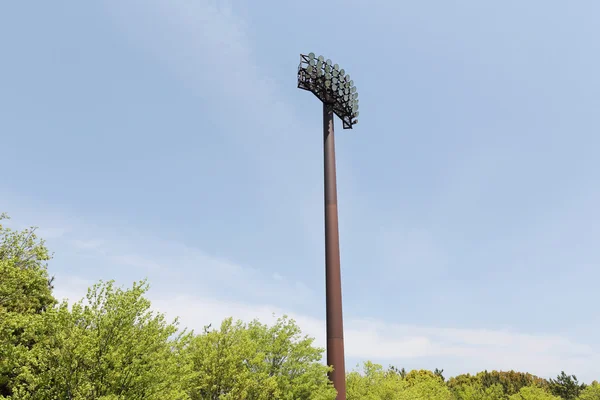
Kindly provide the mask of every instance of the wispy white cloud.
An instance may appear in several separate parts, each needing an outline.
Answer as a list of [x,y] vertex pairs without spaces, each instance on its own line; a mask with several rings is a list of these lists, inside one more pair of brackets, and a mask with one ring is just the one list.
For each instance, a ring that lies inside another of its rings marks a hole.
[[[289,278],[283,273],[265,275],[261,270],[242,263],[211,255],[201,249],[143,234],[134,229],[122,227],[117,234],[114,230],[77,222],[73,219],[65,219],[64,224],[69,226],[70,234],[64,237],[52,238],[51,249],[60,249],[57,260],[68,265],[56,265],[56,261],[51,262],[50,268],[58,267],[56,286],[68,292],[74,285],[68,278],[76,270],[84,271],[77,274],[80,278],[95,279],[106,276],[105,271],[111,270],[116,280],[148,278],[151,283],[160,290],[175,291],[182,287],[182,294],[189,291],[213,295],[219,298],[229,298],[244,299],[267,302],[282,298],[286,304],[312,304],[315,294],[306,284]],[[61,274],[66,276],[68,282],[62,283]],[[81,236],[88,239],[73,239]],[[70,271],[64,274],[60,271]]]
[[[464,372],[462,368],[472,372],[488,369],[515,370],[527,371],[549,378],[562,370],[581,371],[580,378],[591,380],[600,357],[590,346],[572,341],[565,337],[550,335],[534,335],[504,330],[453,329],[449,328],[409,326],[387,323],[383,321],[347,318],[345,322],[345,346],[347,359],[361,361],[371,360],[383,364],[409,365],[420,359],[435,359],[436,366],[444,364],[448,373],[454,374]],[[275,316],[286,314],[295,319],[305,333],[316,338],[315,345],[325,347],[325,321],[272,305],[239,303],[191,296],[163,295],[153,298],[154,307],[171,317],[179,316],[182,325],[200,332],[203,326],[210,324],[214,326],[227,317],[248,321],[256,318],[265,323],[273,323]]]
[[[305,333],[315,338],[317,346],[325,346],[325,321],[316,314],[299,310],[297,303],[283,301],[290,298],[311,302],[315,295],[309,288],[290,280],[283,274],[264,274],[259,270],[207,255],[199,249],[142,235],[137,232],[121,231],[118,235],[87,224],[79,226],[74,222],[66,223],[75,237],[80,232],[93,239],[74,241],[68,237],[55,239],[64,253],[82,254],[99,268],[126,264],[144,270],[152,287],[148,295],[155,309],[166,313],[170,319],[180,317],[181,325],[200,332],[205,325],[216,324],[229,316],[247,321],[257,318],[266,323],[272,323],[276,316],[287,314],[296,320]],[[507,329],[503,330],[404,325],[371,318],[367,315],[347,315],[345,322],[346,356],[351,361],[371,360],[378,363],[408,366],[424,364],[430,368],[441,366],[450,374],[487,369],[516,369],[550,377],[563,370],[576,372],[581,379],[594,380],[600,356],[594,347],[557,334],[530,334]],[[94,270],[87,269],[76,273],[64,271],[56,273],[55,294],[58,299],[68,298],[72,302],[84,297],[89,286],[96,281]],[[114,277],[119,285],[130,286],[130,275],[119,275]],[[128,243],[124,249],[119,243]],[[219,289],[210,292],[211,287]]]
[[[346,359],[357,361],[369,360],[383,364],[407,365],[418,363],[419,359],[435,360],[435,367],[443,364],[448,374],[455,374],[467,371],[475,372],[486,369],[527,371],[545,377],[555,376],[561,370],[578,371],[581,379],[592,380],[600,355],[590,346],[572,341],[565,337],[554,335],[536,335],[506,330],[462,329],[394,324],[379,320],[354,318],[348,317],[345,322],[345,341]],[[296,313],[292,310],[269,304],[240,302],[176,293],[158,293],[152,289],[148,295],[155,310],[165,313],[170,320],[179,317],[181,325],[200,333],[205,325],[217,326],[224,319],[230,317],[248,322],[255,319],[268,324],[273,323],[278,316],[287,315],[295,319],[305,334],[315,338],[315,345],[325,347],[326,342],[325,321],[308,315]],[[55,292],[58,298],[68,298],[72,301],[83,297],[91,281],[72,277],[63,277]]]

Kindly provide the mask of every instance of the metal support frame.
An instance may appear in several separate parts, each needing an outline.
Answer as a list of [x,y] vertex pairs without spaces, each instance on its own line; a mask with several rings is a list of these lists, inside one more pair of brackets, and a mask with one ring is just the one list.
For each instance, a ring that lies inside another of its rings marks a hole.
[[325,83],[325,77],[314,73],[312,74],[308,73],[307,68],[309,64],[309,58],[305,55],[300,55],[300,64],[298,70],[298,88],[309,91],[322,101],[324,104],[328,104],[333,107],[333,111],[342,121],[344,129],[351,129],[356,122],[353,119],[352,110],[348,108],[342,99],[326,88]]

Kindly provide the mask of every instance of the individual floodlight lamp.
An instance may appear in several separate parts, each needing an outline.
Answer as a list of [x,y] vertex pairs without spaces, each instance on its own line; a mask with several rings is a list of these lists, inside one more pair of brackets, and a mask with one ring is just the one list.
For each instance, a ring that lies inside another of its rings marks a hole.
[[306,55],[301,55],[298,71],[298,88],[312,92],[323,104],[324,160],[325,232],[326,305],[327,327],[327,365],[334,367],[329,376],[337,392],[336,400],[346,400],[345,366],[344,351],[340,259],[338,220],[334,133],[334,114],[338,116],[342,121],[344,129],[350,129],[358,123],[358,94],[349,74],[337,64],[332,64],[332,61],[321,56],[316,57],[313,52]]

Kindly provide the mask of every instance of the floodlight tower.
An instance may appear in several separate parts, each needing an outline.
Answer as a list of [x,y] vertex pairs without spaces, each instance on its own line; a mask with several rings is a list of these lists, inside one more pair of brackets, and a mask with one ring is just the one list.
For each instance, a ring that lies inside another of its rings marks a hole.
[[353,82],[343,69],[339,68],[338,64],[332,65],[331,59],[325,60],[323,56],[315,57],[314,52],[307,55],[300,55],[300,63],[298,71],[298,88],[312,92],[323,104],[324,179],[326,279],[327,365],[334,367],[329,377],[337,391],[337,400],[346,400],[346,394],[341,281],[336,176],[334,132],[334,112],[342,121],[344,129],[352,129],[353,125],[358,123],[358,94]]

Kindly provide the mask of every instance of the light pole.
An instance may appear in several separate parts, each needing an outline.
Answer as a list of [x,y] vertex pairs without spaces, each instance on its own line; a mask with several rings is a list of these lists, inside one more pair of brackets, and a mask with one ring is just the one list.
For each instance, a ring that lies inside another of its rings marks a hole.
[[334,367],[329,377],[337,391],[337,400],[346,400],[346,394],[342,302],[337,200],[334,130],[334,113],[342,120],[344,129],[352,129],[353,125],[358,123],[358,94],[352,80],[338,64],[332,65],[331,60],[324,60],[323,56],[315,57],[314,52],[308,55],[300,55],[300,63],[298,71],[298,88],[310,91],[323,102],[324,183],[326,283],[327,365]]

